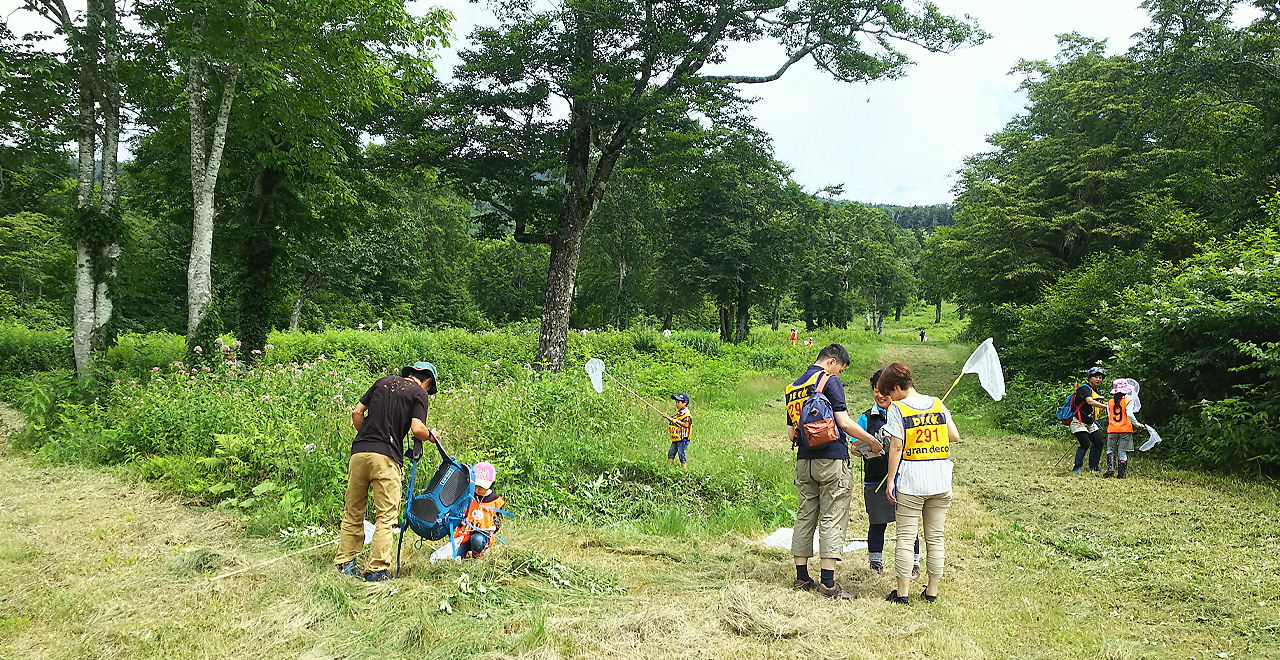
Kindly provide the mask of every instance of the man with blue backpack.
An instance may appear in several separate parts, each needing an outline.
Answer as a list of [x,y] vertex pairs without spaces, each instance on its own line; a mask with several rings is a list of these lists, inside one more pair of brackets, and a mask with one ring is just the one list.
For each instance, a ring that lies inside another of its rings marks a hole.
[[[795,588],[805,590],[815,589],[826,598],[851,599],[855,596],[843,590],[834,580],[835,563],[841,560],[849,516],[849,506],[854,485],[848,444],[849,435],[867,443],[877,453],[882,445],[849,415],[842,384],[838,377],[849,365],[850,357],[842,345],[832,344],[821,350],[814,364],[786,388],[785,397],[790,440],[797,451],[795,482],[798,498],[797,517],[792,536],[792,552],[796,568]],[[816,585],[808,573],[808,562],[813,553],[813,539],[816,530],[822,575]]]
[[338,570],[345,575],[356,576],[360,574],[356,559],[363,547],[365,513],[370,490],[373,496],[376,518],[368,566],[362,574],[366,581],[391,580],[392,532],[398,519],[403,473],[403,440],[410,432],[417,441],[409,457],[416,461],[421,457],[422,443],[438,443],[440,432],[425,425],[431,395],[437,392],[436,366],[427,362],[418,362],[401,370],[401,376],[386,376],[377,380],[361,398],[352,412],[352,423],[357,433],[352,445],[343,519],[341,523],[339,548],[335,560]]

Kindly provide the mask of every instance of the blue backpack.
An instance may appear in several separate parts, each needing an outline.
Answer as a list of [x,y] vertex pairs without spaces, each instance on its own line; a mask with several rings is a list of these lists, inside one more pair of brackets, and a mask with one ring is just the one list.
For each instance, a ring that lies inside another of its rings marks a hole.
[[1078,387],[1070,393],[1062,406],[1058,409],[1057,418],[1062,425],[1069,425],[1072,419],[1076,417],[1078,407],[1074,402],[1075,395]]
[[822,392],[831,375],[824,373],[816,382],[813,393],[805,400],[801,409],[799,421],[800,429],[798,439],[810,448],[818,447],[839,439],[840,432],[835,423],[834,412],[831,402]]
[[[400,553],[406,530],[411,530],[421,538],[433,541],[448,537],[452,545],[454,531],[465,523],[466,512],[474,495],[474,487],[471,467],[449,456],[437,444],[442,462],[429,482],[425,492],[415,495],[415,486],[417,459],[412,461],[411,473],[406,494],[406,503],[401,523],[401,533],[397,548],[397,577],[400,571]],[[421,450],[414,452],[420,457]]]

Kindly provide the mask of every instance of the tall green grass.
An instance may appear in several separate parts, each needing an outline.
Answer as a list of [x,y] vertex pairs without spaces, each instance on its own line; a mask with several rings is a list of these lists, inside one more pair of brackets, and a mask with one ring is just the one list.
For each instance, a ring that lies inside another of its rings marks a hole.
[[[522,514],[600,525],[640,523],[659,533],[746,531],[789,519],[795,502],[787,447],[749,449],[740,443],[748,421],[762,414],[782,425],[781,413],[764,405],[780,396],[782,384],[812,362],[818,349],[791,348],[784,333],[757,332],[744,344],[708,344],[700,334],[678,333],[669,339],[650,329],[572,335],[564,374],[539,373],[530,365],[538,337],[532,333],[474,333],[451,331],[276,333],[264,361],[256,366],[193,366],[173,358],[184,348],[180,336],[125,336],[107,359],[120,375],[91,400],[33,384],[29,386],[40,405],[26,406],[30,425],[19,441],[47,462],[120,465],[190,499],[243,512],[256,532],[267,533],[290,526],[334,525],[340,512],[351,440],[350,409],[374,380],[418,359],[432,360],[440,369],[440,390],[429,413],[429,424],[445,430],[445,446],[466,461],[489,460],[499,467],[499,489]],[[674,410],[670,395],[682,391],[691,394],[697,423],[689,472],[666,466],[666,421],[608,380],[604,394],[595,393],[581,367],[591,356],[605,359],[609,373],[662,409]],[[843,341],[860,363],[869,361],[879,341],[863,332],[821,333],[822,341]]]

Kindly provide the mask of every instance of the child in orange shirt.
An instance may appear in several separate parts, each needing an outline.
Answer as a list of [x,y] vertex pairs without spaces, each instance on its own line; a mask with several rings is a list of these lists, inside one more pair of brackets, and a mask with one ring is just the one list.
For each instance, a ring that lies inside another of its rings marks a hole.
[[501,525],[502,510],[506,503],[502,497],[491,489],[496,478],[496,468],[488,462],[482,462],[475,465],[473,469],[475,493],[467,511],[464,524],[455,530],[454,541],[458,558],[480,558],[493,543],[497,532]]

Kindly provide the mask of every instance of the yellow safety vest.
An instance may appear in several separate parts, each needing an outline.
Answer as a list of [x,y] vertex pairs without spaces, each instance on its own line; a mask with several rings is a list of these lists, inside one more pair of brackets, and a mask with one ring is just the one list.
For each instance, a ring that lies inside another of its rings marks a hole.
[[804,403],[812,394],[819,378],[825,374],[824,370],[819,370],[800,384],[789,384],[785,390],[785,400],[788,418],[792,427],[798,427],[801,413]]
[[691,422],[691,416],[686,408],[686,412],[672,415],[669,424],[669,433],[672,442],[678,442],[689,439],[691,432],[691,426],[687,429],[681,427],[675,422]]
[[931,407],[922,410],[916,409],[901,401],[892,403],[901,412],[904,422],[905,442],[902,459],[910,461],[918,461],[941,460],[949,458],[949,438],[947,413],[941,401],[933,396]]

